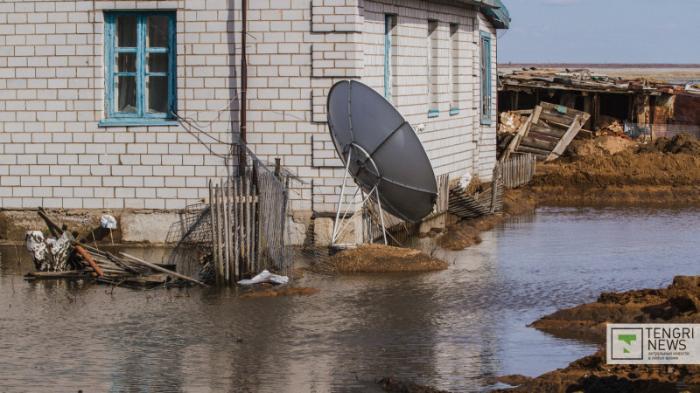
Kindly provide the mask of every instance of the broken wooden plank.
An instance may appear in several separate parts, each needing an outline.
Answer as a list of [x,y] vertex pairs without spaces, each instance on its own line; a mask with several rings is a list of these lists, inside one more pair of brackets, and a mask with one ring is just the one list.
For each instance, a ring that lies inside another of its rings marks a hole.
[[583,119],[581,115],[576,115],[576,117],[565,134],[547,157],[545,161],[550,161],[557,158],[563,154],[566,149],[576,136],[580,129],[581,129],[588,119],[585,115]]
[[520,128],[509,144],[506,150],[503,154],[500,160],[504,160],[509,158],[511,154],[517,150],[520,144],[522,139],[527,135],[531,126],[539,121],[540,116],[542,112],[542,108],[540,106],[536,106],[531,116],[527,120]]
[[159,272],[170,275],[174,277],[182,279],[191,282],[195,283],[202,286],[206,287],[208,286],[204,283],[187,276],[177,273],[161,267],[155,264],[151,263],[139,258],[123,252],[120,252],[120,254],[132,260]]

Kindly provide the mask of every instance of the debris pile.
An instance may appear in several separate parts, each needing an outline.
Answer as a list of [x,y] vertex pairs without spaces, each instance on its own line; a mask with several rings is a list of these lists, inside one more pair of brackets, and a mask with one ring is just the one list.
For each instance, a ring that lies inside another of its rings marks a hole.
[[606,116],[601,116],[601,118],[599,121],[599,125],[595,133],[595,136],[605,136],[607,135],[620,137],[627,138],[623,122],[618,119],[612,117]]
[[500,134],[515,134],[518,130],[526,120],[528,116],[523,115],[523,111],[507,111],[505,112],[501,112],[499,116],[499,122],[497,132]]
[[[77,234],[72,234],[65,225],[61,227],[53,220],[43,208],[39,208],[39,214],[46,223],[51,236],[47,237],[40,231],[29,231],[26,236],[26,246],[32,257],[36,271],[29,273],[24,277],[28,280],[47,279],[83,279],[118,286],[145,287],[182,285],[186,283],[206,285],[202,282],[175,272],[175,266],[155,264],[123,252],[118,256],[106,251],[91,246],[80,240],[76,240]],[[110,216],[103,217],[104,227],[111,229],[116,228],[116,220]]]
[[[551,161],[561,156],[566,150],[569,145],[577,136],[590,117],[588,113],[579,111],[565,106],[542,102],[532,111],[526,111],[522,113],[530,113],[528,118],[520,126],[514,134],[503,132],[498,143],[500,149],[499,160],[505,160],[515,153],[531,153],[541,160]],[[510,116],[506,116],[506,120],[510,121]],[[508,125],[503,129],[510,129]]]

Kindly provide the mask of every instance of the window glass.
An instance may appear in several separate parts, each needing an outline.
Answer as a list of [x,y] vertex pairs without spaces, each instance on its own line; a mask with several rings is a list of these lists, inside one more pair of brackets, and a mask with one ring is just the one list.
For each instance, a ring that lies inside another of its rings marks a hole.
[[438,22],[432,20],[428,22],[428,73],[427,71],[428,80],[429,112],[429,116],[436,116],[438,112],[438,30]]
[[169,38],[168,31],[168,25],[169,19],[167,16],[159,15],[148,16],[148,47],[169,47],[168,42]]
[[117,53],[117,72],[136,72],[136,53]]
[[450,62],[449,66],[451,102],[450,109],[456,111],[459,107],[459,82],[458,78],[459,72],[459,42],[458,40],[459,24],[451,24],[450,27],[450,57],[449,55]]
[[166,53],[148,53],[148,72],[167,72],[168,68],[169,60],[168,62],[169,55]]
[[120,112],[135,113],[137,108],[136,97],[136,77],[132,76],[120,76],[116,78],[115,86],[117,95],[116,103],[117,103],[116,111]]
[[116,47],[137,47],[137,17],[134,15],[129,15],[127,16],[118,16],[116,24]]
[[168,78],[161,76],[149,76],[147,81],[148,101],[148,112],[153,113],[166,113],[168,109]]
[[110,121],[117,125],[122,121],[132,123],[136,120],[167,119],[172,118],[175,101],[175,74],[171,68],[175,63],[175,37],[169,29],[174,25],[175,14],[171,12],[157,12],[153,11],[135,12],[124,11],[122,12],[106,12],[105,17],[106,33],[105,37],[106,55],[113,60],[106,62],[106,75],[107,85],[105,101],[106,114]]

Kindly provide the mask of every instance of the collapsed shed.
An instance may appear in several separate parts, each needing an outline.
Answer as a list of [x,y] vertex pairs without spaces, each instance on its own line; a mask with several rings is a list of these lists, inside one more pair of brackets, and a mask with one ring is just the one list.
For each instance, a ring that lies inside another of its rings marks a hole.
[[669,136],[684,132],[700,136],[700,95],[694,94],[684,85],[677,85],[646,79],[631,79],[615,78],[586,69],[539,69],[534,67],[499,75],[498,86],[498,98],[499,112],[534,109],[540,102],[546,101],[592,114],[583,127],[585,130],[596,131],[609,126],[612,122],[619,122],[626,134],[633,136],[648,135],[652,137]]

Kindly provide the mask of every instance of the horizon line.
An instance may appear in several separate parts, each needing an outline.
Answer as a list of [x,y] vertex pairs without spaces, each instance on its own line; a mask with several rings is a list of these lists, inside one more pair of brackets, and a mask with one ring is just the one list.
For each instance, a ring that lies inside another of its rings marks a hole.
[[571,68],[575,67],[578,68],[700,68],[700,64],[696,63],[587,63],[573,62],[569,63],[565,62],[544,62],[540,63],[532,62],[498,62],[497,66],[522,67],[528,68],[531,67],[538,67]]

